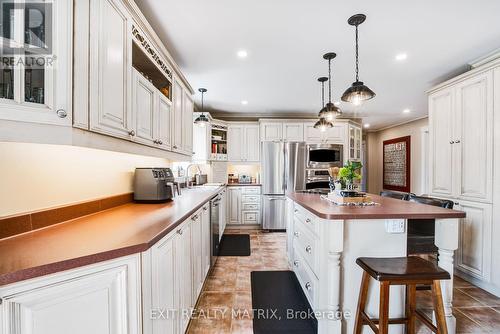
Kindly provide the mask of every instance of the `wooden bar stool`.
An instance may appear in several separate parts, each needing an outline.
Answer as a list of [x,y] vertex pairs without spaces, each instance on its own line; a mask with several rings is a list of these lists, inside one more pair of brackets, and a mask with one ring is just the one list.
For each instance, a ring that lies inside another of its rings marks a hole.
[[[406,324],[406,333],[415,334],[415,323],[416,317],[435,333],[447,334],[447,330],[440,284],[440,280],[450,279],[450,274],[433,263],[418,257],[378,258],[363,258],[357,258],[356,263],[364,270],[360,289],[354,330],[354,334],[361,334],[363,326],[368,325],[377,334],[387,334],[389,324]],[[427,284],[432,286],[432,297],[437,323],[437,328],[424,313],[416,309],[416,284]],[[405,318],[389,319],[389,289],[391,285],[406,285]],[[365,312],[370,276],[380,282],[380,294],[379,319],[370,319]]]

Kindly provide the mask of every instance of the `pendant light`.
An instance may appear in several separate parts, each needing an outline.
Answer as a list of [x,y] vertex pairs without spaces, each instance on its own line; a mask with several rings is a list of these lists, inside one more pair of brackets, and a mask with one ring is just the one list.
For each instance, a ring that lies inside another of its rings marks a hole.
[[331,75],[331,60],[336,57],[336,53],[331,52],[326,54],[322,57],[328,61],[328,73],[329,95],[329,102],[323,107],[318,115],[319,119],[324,118],[326,121],[331,122],[338,116],[342,114],[342,111],[336,106],[332,103],[331,98],[331,88],[332,84]]
[[[320,118],[314,125],[314,129],[318,129],[322,132],[326,131],[326,129],[330,128],[334,125],[331,122],[327,121],[324,117],[320,117]],[[324,99],[324,82],[328,80],[328,78],[326,77],[322,77],[318,78],[318,81],[321,82],[322,88],[322,105],[323,109],[322,110],[325,108]]]
[[206,126],[205,125],[210,123],[208,118],[203,114],[204,108],[204,93],[207,92],[207,89],[203,88],[199,88],[198,91],[201,92],[202,96],[201,97],[201,115],[196,118],[194,122],[196,124],[202,127]]
[[363,14],[357,14],[352,16],[348,19],[348,23],[353,26],[355,26],[355,33],[356,45],[355,49],[356,57],[356,80],[344,93],[341,97],[342,101],[349,102],[355,105],[360,105],[364,101],[371,99],[376,95],[371,89],[366,86],[363,82],[359,81],[359,51],[358,26],[366,20],[366,16]]

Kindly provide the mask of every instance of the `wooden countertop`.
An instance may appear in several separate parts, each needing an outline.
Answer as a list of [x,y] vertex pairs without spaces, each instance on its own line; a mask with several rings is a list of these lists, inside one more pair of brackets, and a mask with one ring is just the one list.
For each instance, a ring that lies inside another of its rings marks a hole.
[[379,205],[362,207],[360,206],[338,206],[326,200],[320,199],[320,195],[316,194],[298,193],[290,193],[288,197],[320,218],[327,219],[390,219],[402,218],[407,219],[422,219],[445,218],[461,218],[465,217],[465,213],[461,211],[447,209],[423,204],[416,203],[370,194],[368,195]]
[[183,189],[182,195],[177,197],[172,202],[157,204],[143,204],[131,203],[38,230],[13,237],[0,240],[0,285],[3,285],[103,261],[144,251],[148,249],[159,240],[174,229],[220,191],[223,187],[213,186],[191,189]]

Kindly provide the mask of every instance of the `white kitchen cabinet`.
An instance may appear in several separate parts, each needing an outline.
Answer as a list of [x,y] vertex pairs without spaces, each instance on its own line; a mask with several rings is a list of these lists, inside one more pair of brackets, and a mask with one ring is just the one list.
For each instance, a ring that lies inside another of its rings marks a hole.
[[304,141],[308,143],[314,143],[321,142],[324,136],[320,130],[319,129],[315,129],[314,126],[315,122],[307,122],[309,123],[304,123]]
[[458,269],[468,274],[485,282],[490,282],[492,245],[492,204],[464,201],[460,201],[459,205],[454,208],[466,212],[466,218],[461,219],[459,234],[459,246],[456,258],[456,264]]
[[280,122],[273,122],[263,121],[261,122],[260,123],[260,140],[263,141],[279,141],[283,140],[283,124]]
[[211,252],[212,246],[210,242],[211,240],[211,236],[212,230],[211,232],[210,215],[210,207],[209,202],[202,207],[201,215],[202,235],[202,276],[204,281],[209,271],[211,264]]
[[286,122],[284,123],[283,124],[283,140],[286,142],[300,142],[304,141],[304,125],[303,123],[291,122]]
[[329,128],[324,131],[319,130],[314,128],[315,122],[308,122],[304,124],[304,141],[308,143],[323,143],[344,144],[346,140],[346,123],[334,122],[333,127]]
[[157,103],[156,99],[157,97],[155,93],[157,91],[154,85],[143,76],[135,69],[133,69],[132,110],[134,121],[135,135],[132,140],[149,145],[155,145],[156,141],[155,137],[156,127],[156,113]]
[[241,224],[241,187],[227,187],[228,208],[227,213],[228,219],[228,224]]
[[226,226],[228,222],[228,212],[227,214],[229,198],[228,191],[229,188],[226,188],[221,191],[221,198],[219,206],[219,238],[221,238],[225,230]]
[[[40,26],[36,14],[31,18],[34,22],[27,22],[31,19],[26,14],[30,5],[36,5],[34,11],[42,9],[36,2],[20,0],[11,3],[16,3],[16,9],[9,13],[8,2],[2,2],[3,17],[2,52],[2,68],[0,72],[2,79],[2,88],[0,92],[0,119],[67,126],[72,126],[72,70],[73,54],[72,50],[73,38],[73,1],[52,1],[50,5],[43,9],[45,17]],[[11,42],[16,48],[10,57],[7,47]],[[17,49],[20,44],[24,49]]]
[[175,245],[178,234],[174,231],[158,242],[150,249],[142,254],[143,300],[143,305],[145,312],[143,312],[143,329],[144,334],[178,333],[177,329],[179,325],[177,316],[162,311],[179,309],[179,284],[181,276],[177,270],[179,260]]
[[227,129],[228,129],[227,134],[228,161],[237,162],[259,162],[260,160],[259,126],[255,124],[229,123]]
[[[359,161],[361,158],[361,148],[362,136],[362,132],[360,127],[352,124],[348,124],[348,144],[349,154],[348,159],[351,161]],[[342,132],[339,129],[338,132]],[[340,136],[340,134],[336,135]]]
[[90,6],[90,57],[89,93],[90,115],[90,130],[121,138],[131,139],[134,135],[131,106],[132,88],[132,67],[131,63],[132,49],[132,41],[131,37],[132,21],[130,16],[122,1],[116,0],[91,0]]
[[184,136],[183,131],[185,131],[183,128],[183,120],[184,122],[183,113],[183,107],[184,103],[183,94],[183,88],[181,84],[178,80],[174,80],[173,87],[173,108],[172,141],[172,151],[174,152],[183,153],[183,141]]
[[183,95],[184,102],[183,105],[183,121],[182,125],[183,129],[183,152],[187,155],[193,155],[193,126],[194,126],[193,122],[194,102],[192,97],[188,91],[184,88]]
[[193,293],[192,298],[192,304],[194,305],[203,285],[204,278],[202,272],[202,262],[203,258],[202,253],[203,249],[202,246],[202,229],[201,210],[198,210],[191,218],[192,222],[191,233],[191,238],[192,252],[191,256],[192,264],[192,282],[193,286],[192,289]]
[[[176,239],[176,249],[178,252],[178,263],[176,271],[178,272],[179,278],[179,310],[188,310],[194,306],[193,275],[193,255],[191,238],[192,228],[192,222],[190,218],[182,224],[180,228],[177,229],[178,236]],[[181,314],[179,317],[179,332],[184,333],[189,322],[189,317]]]
[[153,138],[157,138],[157,145],[161,148],[165,150],[171,150],[171,129],[173,128],[172,117],[172,104],[164,95],[157,91],[156,93],[157,99],[157,115],[156,117],[157,121],[155,121],[156,125],[157,132]]
[[0,332],[22,334],[63,334],[72,333],[77,334],[100,333],[127,334],[142,333],[140,317],[141,311],[140,295],[141,291],[140,282],[140,258],[139,254],[67,271],[6,286],[0,288],[0,295],[2,302],[0,306],[2,325]]

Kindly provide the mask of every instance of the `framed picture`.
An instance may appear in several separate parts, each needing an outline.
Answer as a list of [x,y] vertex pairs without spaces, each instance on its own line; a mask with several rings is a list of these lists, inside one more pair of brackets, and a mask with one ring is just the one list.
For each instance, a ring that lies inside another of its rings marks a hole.
[[402,137],[383,141],[383,189],[405,192],[410,192],[410,187],[411,145],[411,136]]

